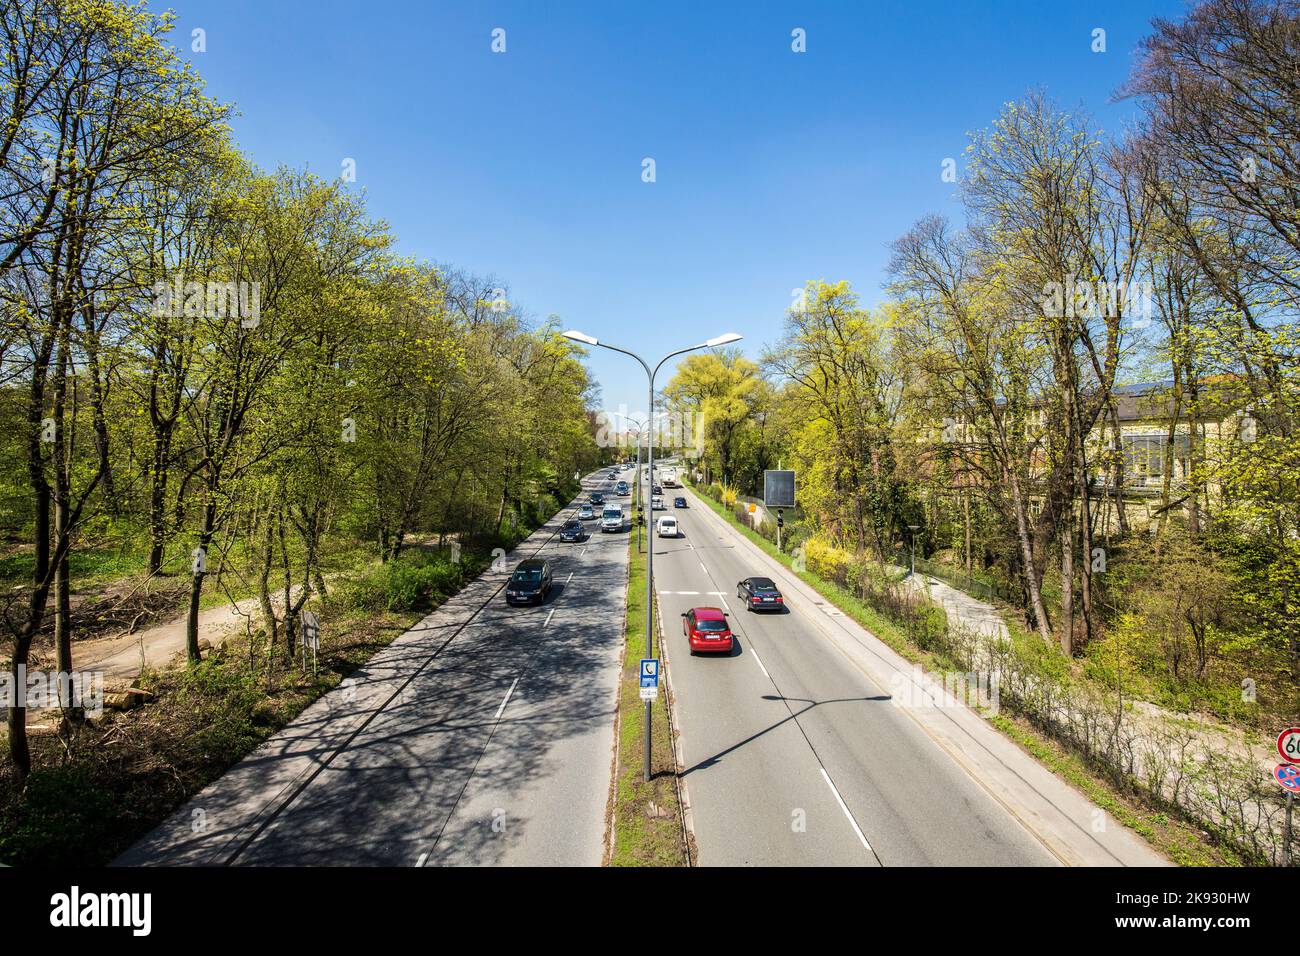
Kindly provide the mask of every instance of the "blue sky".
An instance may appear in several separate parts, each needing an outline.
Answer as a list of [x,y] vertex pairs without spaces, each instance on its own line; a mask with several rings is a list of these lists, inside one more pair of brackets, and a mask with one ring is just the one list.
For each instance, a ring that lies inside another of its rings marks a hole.
[[[925,213],[958,214],[954,185],[940,181],[945,156],[962,163],[967,132],[987,126],[1005,102],[1041,86],[1063,105],[1083,107],[1108,130],[1120,129],[1134,112],[1133,103],[1111,103],[1153,16],[1180,16],[1181,0],[773,3],[357,2],[314,0],[177,0],[152,7],[177,14],[174,42],[191,58],[214,96],[241,110],[233,125],[239,145],[263,167],[300,166],[333,178],[351,157],[373,215],[391,223],[403,253],[499,276],[523,307],[652,358],[728,330],[742,333],[751,358],[779,337],[792,290],[810,279],[849,279],[868,305],[881,299],[889,243]],[[644,375],[632,360],[598,349],[590,360],[606,408],[645,408]],[[194,28],[206,30],[206,53],[188,52]],[[806,30],[807,53],[791,52],[791,30]],[[506,53],[491,52],[493,28],[505,29]],[[1106,30],[1106,53],[1091,52],[1093,29]],[[644,157],[655,159],[657,182],[641,181]]]

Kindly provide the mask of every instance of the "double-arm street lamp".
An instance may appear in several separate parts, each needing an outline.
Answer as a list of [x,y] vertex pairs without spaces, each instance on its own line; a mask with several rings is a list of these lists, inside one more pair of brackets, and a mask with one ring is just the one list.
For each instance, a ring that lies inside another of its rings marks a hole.
[[[726,333],[699,344],[671,352],[661,358],[653,368],[636,353],[600,341],[594,337],[575,330],[562,332],[565,338],[585,345],[603,347],[634,358],[642,365],[648,376],[648,420],[647,452],[648,480],[644,481],[645,491],[644,512],[648,523],[653,517],[652,503],[654,430],[655,378],[662,365],[671,358],[693,351],[725,345],[741,340],[742,336],[735,333]],[[653,622],[653,539],[647,522],[646,530],[647,536],[646,622],[645,641],[647,657],[654,657],[652,632]],[[644,755],[644,780],[649,781],[651,773],[651,700],[645,702]]]

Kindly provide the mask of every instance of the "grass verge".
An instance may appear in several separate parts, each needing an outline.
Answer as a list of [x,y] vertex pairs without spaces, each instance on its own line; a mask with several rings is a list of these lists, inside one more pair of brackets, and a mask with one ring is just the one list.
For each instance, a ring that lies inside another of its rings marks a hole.
[[651,780],[644,781],[644,704],[639,695],[639,660],[645,656],[646,586],[646,555],[637,548],[636,526],[628,535],[629,567],[623,658],[620,675],[617,751],[613,789],[613,826],[610,866],[686,866],[689,862],[681,828],[681,809],[677,785],[677,768],[668,711],[663,690],[651,710]]

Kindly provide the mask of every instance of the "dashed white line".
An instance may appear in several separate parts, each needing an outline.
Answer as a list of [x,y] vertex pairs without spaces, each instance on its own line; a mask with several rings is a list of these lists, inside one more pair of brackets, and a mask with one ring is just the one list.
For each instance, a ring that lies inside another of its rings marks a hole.
[[567,584],[571,581],[573,577],[575,572],[570,572],[569,576],[566,579],[565,583]]
[[770,674],[767,671],[756,651],[751,646],[750,653],[754,658],[756,662],[765,675],[771,680]]
[[543,627],[545,627],[549,624],[552,617],[555,612],[555,608],[552,608],[549,612],[544,622]]
[[820,768],[822,776],[831,790],[840,807],[865,849],[874,854],[872,848],[853,817],[835,785],[824,768]]
[[499,720],[507,705],[520,678],[516,678],[512,683],[494,716],[494,720]]
[[428,850],[419,856],[415,865],[418,868],[422,868],[429,855]]

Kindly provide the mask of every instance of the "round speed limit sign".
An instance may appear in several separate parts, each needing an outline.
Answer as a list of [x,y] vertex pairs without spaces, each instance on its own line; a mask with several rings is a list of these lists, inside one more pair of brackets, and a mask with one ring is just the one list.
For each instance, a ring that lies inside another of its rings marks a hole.
[[1292,727],[1281,732],[1277,739],[1277,748],[1282,758],[1291,763],[1300,763],[1300,727]]

